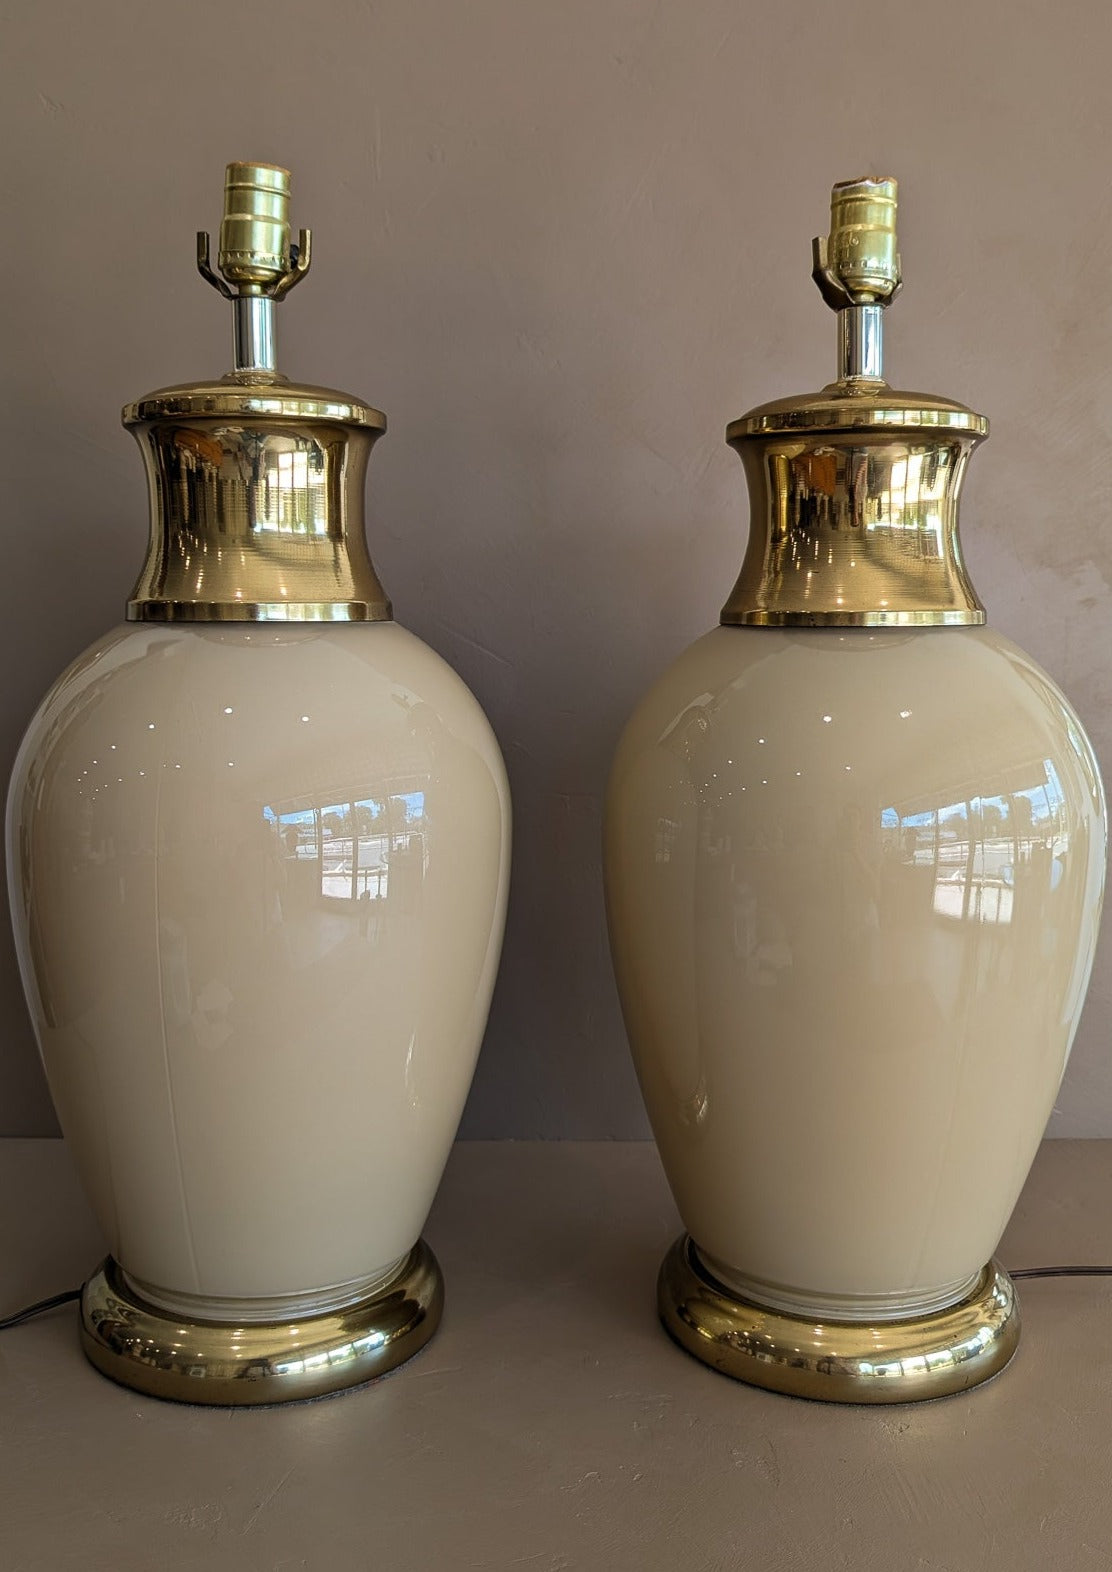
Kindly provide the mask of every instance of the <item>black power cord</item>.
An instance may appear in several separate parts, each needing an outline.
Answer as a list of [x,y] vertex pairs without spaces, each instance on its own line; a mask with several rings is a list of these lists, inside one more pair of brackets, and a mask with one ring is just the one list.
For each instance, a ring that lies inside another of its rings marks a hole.
[[40,1314],[80,1298],[83,1289],[79,1287],[55,1295],[37,1302],[8,1317],[0,1318],[0,1331],[8,1330],[21,1324]]
[[1112,1266],[1050,1266],[1011,1270],[1007,1274],[1013,1279],[1045,1278],[1074,1276],[1085,1277],[1112,1276]]

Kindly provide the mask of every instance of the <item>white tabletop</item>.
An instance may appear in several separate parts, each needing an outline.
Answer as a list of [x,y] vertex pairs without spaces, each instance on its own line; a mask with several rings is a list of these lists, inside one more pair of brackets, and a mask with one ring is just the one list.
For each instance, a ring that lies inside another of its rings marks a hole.
[[[769,1395],[717,1376],[672,1345],[656,1322],[653,1284],[661,1255],[680,1227],[653,1146],[641,1144],[472,1143],[457,1145],[426,1233],[445,1270],[448,1299],[443,1325],[425,1352],[377,1384],[315,1403],[263,1410],[214,1410],[160,1403],[113,1385],[88,1367],[77,1345],[75,1305],[0,1335],[0,1564],[6,1572],[257,1572],[478,1569],[635,1571],[743,1568],[785,1572],[1106,1572],[1112,1564],[1112,1279],[1034,1281],[1022,1285],[1024,1328],[1019,1355],[994,1383],[936,1403],[888,1408],[841,1408]],[[98,1260],[100,1245],[62,1142],[0,1141],[1,1314],[76,1283]],[[1000,1252],[1005,1265],[1112,1261],[1112,1141],[1046,1143]]]

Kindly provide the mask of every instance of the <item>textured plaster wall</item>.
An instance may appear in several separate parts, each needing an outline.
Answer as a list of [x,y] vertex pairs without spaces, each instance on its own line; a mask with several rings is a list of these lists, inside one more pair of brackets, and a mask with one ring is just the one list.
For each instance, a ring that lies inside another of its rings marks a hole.
[[[627,1055],[607,958],[599,875],[600,797],[615,737],[638,694],[679,649],[714,622],[743,552],[747,518],[740,467],[722,443],[724,423],[757,401],[818,386],[832,373],[833,323],[809,279],[809,237],[824,226],[830,182],[872,171],[901,178],[906,289],[889,320],[889,372],[898,383],[948,393],[991,415],[995,433],[973,462],[963,523],[968,562],[998,628],[1022,641],[1071,694],[1112,776],[1112,530],[1107,452],[1112,416],[1111,10],[1097,3],[760,4],[736,0],[335,0],[189,4],[28,0],[6,8],[0,117],[5,176],[4,587],[0,762],[6,777],[21,730],[44,688],[71,657],[118,618],[144,549],[146,514],[138,453],[117,423],[120,405],[152,387],[228,368],[227,312],[193,272],[193,229],[218,224],[223,164],[232,157],[277,160],[295,172],[294,222],[315,228],[314,276],[279,312],[281,365],[293,376],[351,389],[389,411],[390,431],[372,459],[371,546],[400,618],[456,665],[485,704],[505,750],[516,801],[516,869],[503,972],[463,1132],[477,1136],[631,1136],[648,1132]],[[1112,1135],[1112,924],[1108,924],[1053,1134]],[[0,939],[0,1129],[34,1134],[55,1128],[21,1002],[5,917]]]

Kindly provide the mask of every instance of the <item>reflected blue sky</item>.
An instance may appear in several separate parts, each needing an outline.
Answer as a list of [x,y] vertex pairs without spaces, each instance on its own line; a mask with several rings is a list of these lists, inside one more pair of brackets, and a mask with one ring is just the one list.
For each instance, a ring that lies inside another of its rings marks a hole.
[[988,797],[978,796],[925,809],[888,806],[881,811],[882,838],[888,859],[933,872],[932,910],[941,918],[1004,924],[1013,921],[1017,894],[1032,875],[1055,890],[1061,881],[1069,841],[1063,814],[1066,799],[1052,760],[1041,760],[1043,781]]
[[425,792],[409,791],[378,798],[350,798],[313,806],[263,806],[263,819],[268,831],[276,837],[280,856],[287,870],[285,900],[297,900],[297,891],[312,892],[331,901],[356,902],[364,912],[370,902],[377,907],[387,899],[394,885],[393,909],[401,910],[407,889],[411,899],[424,874]]

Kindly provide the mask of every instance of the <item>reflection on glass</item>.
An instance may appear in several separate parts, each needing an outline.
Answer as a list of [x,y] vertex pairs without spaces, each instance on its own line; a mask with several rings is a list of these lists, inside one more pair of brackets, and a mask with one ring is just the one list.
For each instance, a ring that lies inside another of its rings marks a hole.
[[932,911],[943,919],[998,924],[1012,923],[1024,887],[1053,891],[1061,884],[1069,843],[1062,786],[1051,760],[1041,761],[1042,780],[1035,784],[1016,784],[1014,789],[992,797],[977,796],[940,806],[922,807],[912,804],[884,809],[880,818],[886,861],[920,869],[932,882]]
[[415,911],[426,862],[424,791],[416,790],[372,798],[351,799],[318,805],[263,808],[264,821],[276,839],[284,876],[283,903],[303,904],[306,897],[353,904],[366,919],[389,897],[393,911]]

